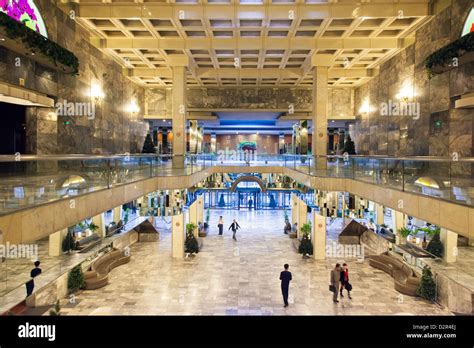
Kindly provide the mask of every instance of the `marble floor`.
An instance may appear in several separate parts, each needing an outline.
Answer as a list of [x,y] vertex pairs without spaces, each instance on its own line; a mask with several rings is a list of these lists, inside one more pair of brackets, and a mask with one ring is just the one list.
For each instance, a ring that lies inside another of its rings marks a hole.
[[[226,211],[212,210],[209,235],[204,240],[203,250],[196,256],[181,260],[171,259],[171,233],[163,228],[159,242],[133,244],[131,248],[132,256],[131,262],[114,269],[110,275],[110,283],[105,287],[97,290],[83,291],[77,294],[75,303],[64,300],[62,304],[62,315],[403,315],[450,315],[448,311],[424,300],[401,295],[394,290],[392,277],[369,266],[367,262],[359,262],[355,260],[338,260],[316,261],[312,259],[304,259],[295,251],[289,238],[282,232],[284,215],[283,211]],[[347,261],[350,266],[350,275],[353,286],[352,300],[345,298],[338,304],[332,303],[331,294],[328,290],[329,272],[333,263]],[[289,263],[294,277],[290,287],[290,306],[284,309],[280,289],[279,274],[284,263]],[[242,229],[238,231],[236,243],[227,229],[233,218],[237,219]],[[225,236],[217,236],[217,218],[223,214],[225,222]]]

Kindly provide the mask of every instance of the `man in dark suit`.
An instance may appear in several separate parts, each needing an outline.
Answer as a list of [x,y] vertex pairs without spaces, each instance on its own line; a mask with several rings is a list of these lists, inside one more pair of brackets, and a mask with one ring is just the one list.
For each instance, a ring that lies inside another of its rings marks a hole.
[[34,264],[35,268],[31,270],[30,274],[31,278],[26,284],[27,297],[31,295],[33,292],[34,286],[34,282],[33,278],[39,275],[42,271],[39,267],[40,263],[39,261],[35,261]]
[[280,273],[281,287],[284,303],[284,307],[286,307],[289,305],[288,302],[289,286],[291,279],[292,281],[292,276],[291,272],[288,271],[290,265],[286,264],[284,265],[284,269],[285,270]]

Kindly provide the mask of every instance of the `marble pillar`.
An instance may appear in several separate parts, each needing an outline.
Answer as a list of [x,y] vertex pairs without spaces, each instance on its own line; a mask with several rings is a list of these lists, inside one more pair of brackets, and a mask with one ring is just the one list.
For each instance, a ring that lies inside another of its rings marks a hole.
[[180,214],[172,216],[172,258],[184,258],[184,251],[185,233],[184,214]]
[[173,83],[172,94],[172,118],[173,140],[172,148],[174,157],[172,162],[173,168],[184,168],[184,163],[186,151],[186,66],[172,66]]
[[[313,85],[313,95],[312,130],[313,128],[312,137],[312,155],[327,155],[327,143],[328,111],[328,66],[317,66],[314,68]],[[326,169],[326,159],[320,159],[316,161],[316,167],[319,169]]]
[[104,238],[106,235],[104,212],[93,217],[92,220],[93,223],[98,226],[98,228],[96,232],[95,232],[99,237]]
[[397,245],[402,243],[401,238],[398,232],[399,229],[405,226],[405,215],[404,213],[393,210],[392,211],[392,227],[396,237],[396,243]]
[[452,231],[448,230],[442,227],[440,233],[440,238],[443,245],[443,260],[448,263],[452,263],[456,262],[458,253],[457,246],[458,234]]
[[326,217],[322,216],[314,211],[312,212],[313,216],[312,236],[313,250],[313,255],[314,259],[319,260],[326,260]]
[[119,206],[114,208],[113,211],[113,220],[116,224],[117,223],[122,219],[122,205]]
[[297,237],[298,239],[302,238],[301,230],[302,225],[308,222],[307,217],[307,206],[305,202],[303,200],[299,199],[298,208],[298,226]]
[[53,233],[49,235],[49,256],[59,256],[63,254],[62,245],[62,243],[64,239],[67,234],[67,229],[63,229],[63,230]]
[[380,225],[384,224],[384,209],[383,205],[376,203],[375,204],[375,205],[376,224]]
[[293,226],[296,223],[298,223],[298,217],[299,205],[299,201],[298,197],[294,194],[292,194],[291,197],[291,208],[292,206],[291,215],[291,222]]

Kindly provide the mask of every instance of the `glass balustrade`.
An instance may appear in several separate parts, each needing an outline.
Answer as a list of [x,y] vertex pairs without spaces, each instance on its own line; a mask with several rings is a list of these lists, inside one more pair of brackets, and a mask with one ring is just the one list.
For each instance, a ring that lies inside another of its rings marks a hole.
[[[246,154],[226,156],[209,154],[195,155],[188,155],[183,156],[139,155],[94,156],[71,155],[67,156],[25,156],[18,160],[13,156],[0,156],[0,214],[6,214],[17,210],[66,198],[113,187],[154,177],[190,175],[214,166],[259,166],[283,166],[308,175],[320,177],[348,178],[394,189],[433,197],[466,205],[474,205],[471,198],[474,194],[474,159],[466,158],[455,161],[449,158],[413,157],[396,158],[377,156],[308,156],[286,154],[282,155],[258,155]],[[177,167],[172,165],[173,160],[183,164]]]

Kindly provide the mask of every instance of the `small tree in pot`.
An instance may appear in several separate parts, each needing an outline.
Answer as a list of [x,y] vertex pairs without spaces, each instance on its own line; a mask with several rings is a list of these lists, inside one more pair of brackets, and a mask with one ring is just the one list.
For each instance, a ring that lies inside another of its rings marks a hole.
[[436,284],[433,278],[433,276],[430,267],[426,266],[423,269],[422,277],[421,282],[416,292],[418,296],[429,300],[434,301],[436,297]]
[[197,226],[193,223],[190,223],[186,224],[186,233],[185,248],[185,252],[188,253],[198,253],[199,251],[199,245],[197,240],[195,236],[194,235],[194,231],[196,230]]
[[440,239],[440,233],[436,233],[429,242],[426,248],[427,251],[432,254],[438,257],[442,257],[443,251],[443,245]]
[[62,251],[65,252],[70,253],[71,250],[75,250],[76,244],[73,236],[71,231],[68,231],[66,236],[65,237],[62,242]]
[[311,223],[309,222],[304,224],[303,224],[301,228],[302,238],[301,242],[299,246],[299,253],[304,255],[303,256],[314,254],[313,253],[313,246],[311,240],[310,233],[311,235]]
[[80,264],[76,266],[70,271],[68,278],[68,289],[71,294],[85,287],[85,280],[81,265]]

